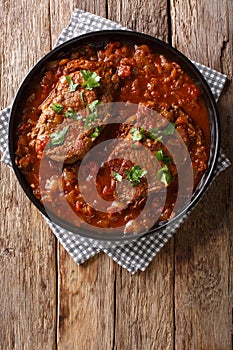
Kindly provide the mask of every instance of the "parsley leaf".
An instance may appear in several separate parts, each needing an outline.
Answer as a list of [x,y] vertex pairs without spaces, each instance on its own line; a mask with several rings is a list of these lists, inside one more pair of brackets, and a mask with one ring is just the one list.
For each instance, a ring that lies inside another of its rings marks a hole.
[[96,121],[98,117],[98,113],[97,112],[93,112],[86,116],[86,118],[84,122],[84,126],[86,130],[87,129],[90,127],[91,123],[91,122],[95,122]]
[[87,111],[88,109],[92,112],[91,113],[87,115],[85,120],[84,125],[85,129],[88,129],[90,126],[91,122],[95,122],[97,119],[99,115],[98,114],[96,110],[96,106],[100,103],[99,100],[95,100],[93,101],[89,104],[87,106]]
[[167,163],[171,162],[171,158],[170,158],[166,156],[164,156],[163,151],[161,148],[160,150],[159,150],[156,152],[156,156],[157,160]]
[[82,102],[84,101],[83,94],[83,92],[80,92],[80,98]]
[[131,128],[130,133],[132,135],[132,139],[136,141],[140,141],[145,135],[144,134],[144,128],[142,128],[139,130],[136,128]]
[[50,135],[50,140],[48,144],[47,145],[47,149],[49,149],[54,146],[58,146],[63,144],[65,140],[65,137],[69,130],[70,126],[66,126],[65,128],[59,131],[56,131]]
[[164,165],[159,171],[158,169],[157,176],[159,180],[160,178],[160,181],[164,183],[166,187],[172,182],[173,178],[167,165]]
[[64,107],[60,104],[58,103],[52,103],[50,106],[50,108],[54,111],[59,114],[61,113]]
[[100,82],[101,77],[96,74],[96,72],[92,72],[88,70],[81,70],[81,73],[85,81],[82,84],[82,86],[88,88],[86,89],[91,90],[96,87],[99,87],[100,85],[99,80]]
[[91,135],[90,134],[91,138],[94,138],[98,137],[103,128],[103,126],[98,126],[96,127],[95,127],[94,131]]
[[70,93],[71,92],[77,91],[76,90],[79,84],[78,83],[74,84],[70,76],[66,76],[66,80],[69,86]]
[[121,176],[120,174],[116,172],[112,172],[112,176],[119,182],[122,182],[123,176],[122,178],[122,174]]
[[99,100],[95,100],[93,101],[86,106],[92,111],[90,112],[94,112],[95,111],[95,107],[99,104],[100,104],[100,101]]
[[152,128],[154,129],[149,129],[147,133],[148,133],[148,138],[152,139],[153,140],[161,142],[162,141],[162,137],[161,132],[159,129],[160,128]]
[[137,166],[133,166],[130,170],[126,170],[126,178],[130,181],[132,186],[135,186],[139,184],[142,177],[146,174],[147,174],[147,171],[142,169],[141,168],[139,165],[135,165]]
[[65,117],[70,118],[77,120],[81,120],[83,118],[82,115],[81,115],[76,112],[71,108],[69,107],[67,112],[65,113]]
[[163,135],[173,135],[175,131],[176,126],[175,123],[169,122],[169,123],[165,129],[163,131]]

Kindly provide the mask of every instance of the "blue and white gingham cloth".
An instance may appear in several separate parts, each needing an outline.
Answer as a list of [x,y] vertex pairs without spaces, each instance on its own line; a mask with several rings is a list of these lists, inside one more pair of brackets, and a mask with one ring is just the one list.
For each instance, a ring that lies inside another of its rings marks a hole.
[[[77,264],[81,264],[102,250],[116,262],[133,274],[138,270],[144,271],[155,256],[178,229],[186,219],[190,212],[188,212],[175,222],[168,228],[162,230],[158,233],[145,236],[126,244],[122,246],[114,246],[109,241],[109,245],[105,243],[103,244],[99,241],[95,241],[91,239],[87,239],[62,228],[46,218],[46,220],[53,232],[61,243]],[[62,32],[57,42],[57,46],[70,39],[86,33],[93,31],[115,29],[126,29],[118,24],[104,18],[76,9],[73,13],[69,24]],[[218,99],[222,91],[227,78],[226,76],[199,63],[193,62],[207,81],[216,100]],[[8,124],[11,106],[0,112],[0,150],[3,155],[1,161],[11,166],[11,163],[8,148]],[[215,173],[216,176],[230,165],[230,162],[221,151]]]

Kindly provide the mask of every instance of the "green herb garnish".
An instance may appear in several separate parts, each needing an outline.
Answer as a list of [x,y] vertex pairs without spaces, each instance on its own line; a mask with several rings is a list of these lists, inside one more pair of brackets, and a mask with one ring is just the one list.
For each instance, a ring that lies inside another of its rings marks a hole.
[[77,120],[79,120],[83,119],[82,115],[81,115],[73,110],[73,109],[69,107],[67,112],[65,113],[65,117],[70,118]]
[[132,135],[132,139],[136,141],[140,141],[145,135],[144,134],[144,130],[145,132],[144,128],[139,129],[139,130],[136,128],[131,128],[130,133]]
[[93,101],[86,106],[89,108],[91,112],[94,112],[97,105],[101,103],[100,102],[99,100],[95,100]]
[[159,180],[160,178],[160,181],[164,183],[166,187],[172,182],[173,178],[167,165],[164,165],[159,171],[158,169],[157,176]]
[[170,158],[166,156],[164,156],[163,151],[161,148],[160,150],[159,150],[156,152],[156,156],[157,160],[167,163],[171,162],[171,158]]
[[95,100],[93,101],[89,104],[87,106],[87,114],[88,112],[88,108],[91,112],[91,113],[87,115],[84,123],[84,126],[87,130],[90,126],[91,122],[95,122],[97,120],[98,116],[98,114],[96,110],[96,106],[100,103],[99,100]]
[[161,142],[163,141],[163,136],[169,135],[173,135],[175,131],[175,127],[176,127],[174,123],[170,122],[164,130],[162,131],[158,128],[149,129],[147,132],[147,137],[153,140]]
[[116,172],[112,172],[112,176],[119,182],[122,182],[123,176],[122,178],[122,174],[121,176],[120,174]]
[[84,126],[86,130],[87,129],[90,127],[91,123],[91,122],[95,122],[96,121],[98,117],[98,113],[97,112],[93,112],[86,116],[86,118],[84,122]]
[[169,123],[165,129],[163,131],[163,135],[173,135],[175,131],[176,126],[175,123],[169,122]]
[[50,108],[54,111],[59,114],[61,113],[64,107],[60,104],[58,103],[52,103],[50,106]]
[[78,83],[74,84],[71,77],[70,76],[66,76],[66,79],[69,86],[69,91],[72,92],[76,91],[77,88],[79,84]]
[[81,70],[81,73],[85,81],[82,84],[82,86],[88,88],[86,89],[91,90],[96,87],[99,87],[100,85],[99,80],[100,82],[101,77],[99,76],[94,72],[92,72],[88,70]]
[[91,138],[94,138],[98,137],[103,128],[103,126],[98,126],[96,127],[95,127],[94,131],[91,135],[90,134]]
[[63,144],[65,140],[65,137],[69,130],[70,126],[66,126],[65,128],[60,131],[56,131],[50,135],[50,140],[48,144],[47,145],[47,149],[49,149],[54,146],[58,146]]
[[126,170],[126,177],[130,182],[133,185],[131,186],[135,186],[139,184],[141,180],[142,177],[146,174],[147,174],[147,171],[142,169],[141,168],[139,165],[135,165],[137,166],[133,166],[130,170]]
[[80,92],[80,98],[82,102],[84,101],[83,94],[83,92]]
[[149,138],[153,140],[161,142],[162,140],[161,130],[158,128],[152,128],[154,129],[149,129],[147,133],[148,137]]

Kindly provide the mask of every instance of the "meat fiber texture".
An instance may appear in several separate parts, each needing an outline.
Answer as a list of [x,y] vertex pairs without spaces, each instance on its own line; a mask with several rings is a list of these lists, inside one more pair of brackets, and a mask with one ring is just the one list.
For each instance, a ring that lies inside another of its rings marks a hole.
[[[44,102],[40,105],[41,114],[32,134],[36,139],[36,144],[35,146],[37,153],[41,153],[41,144],[48,140],[51,134],[55,132],[61,132],[66,127],[68,131],[66,135],[64,143],[60,145],[46,149],[46,156],[55,161],[71,164],[83,158],[91,147],[95,137],[90,137],[94,127],[99,123],[94,120],[85,125],[85,119],[88,115],[86,107],[94,101],[98,101],[102,103],[112,102],[114,92],[117,88],[119,79],[114,73],[110,65],[102,62],[92,62],[81,59],[75,60],[69,62],[65,70],[68,74],[60,77],[56,85]],[[82,86],[85,80],[81,72],[82,69],[87,69],[101,77],[101,82],[100,87],[89,90]],[[80,112],[80,118],[75,119],[63,117],[71,109],[76,112]],[[72,80],[73,84],[78,84],[76,91],[70,91],[69,85],[65,76],[69,76]],[[56,112],[50,106],[55,103],[63,106],[62,114]],[[111,115],[107,113],[101,117],[101,123],[105,124]]]

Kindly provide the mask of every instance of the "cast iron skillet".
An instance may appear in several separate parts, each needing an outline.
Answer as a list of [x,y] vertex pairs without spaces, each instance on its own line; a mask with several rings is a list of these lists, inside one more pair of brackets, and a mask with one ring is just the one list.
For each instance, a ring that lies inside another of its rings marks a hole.
[[[211,135],[210,155],[208,168],[194,192],[191,200],[179,213],[176,217],[168,221],[161,223],[144,234],[155,233],[174,224],[185,212],[193,208],[205,192],[212,179],[217,163],[219,148],[219,125],[217,107],[213,96],[208,85],[202,75],[192,63],[181,53],[166,43],[150,36],[140,33],[122,30],[105,31],[91,32],[70,40],[54,49],[46,55],[33,67],[24,80],[18,91],[14,100],[11,112],[9,127],[9,150],[14,171],[23,189],[28,197],[45,216],[51,218],[41,203],[33,194],[30,186],[21,172],[15,164],[16,138],[16,132],[20,119],[25,101],[29,95],[33,82],[37,80],[43,73],[45,69],[46,63],[60,58],[67,57],[80,46],[88,44],[96,48],[102,48],[110,41],[121,41],[130,45],[139,44],[145,44],[152,48],[156,53],[163,54],[169,59],[177,62],[186,73],[193,79],[200,89],[203,95],[207,108],[209,116]],[[110,235],[106,236],[98,232],[88,232],[81,230],[75,226],[53,215],[52,219],[55,223],[72,232],[80,235],[86,238],[105,241],[123,243],[129,240],[137,238],[143,234],[131,235]]]

